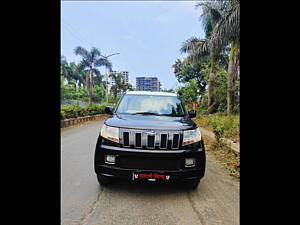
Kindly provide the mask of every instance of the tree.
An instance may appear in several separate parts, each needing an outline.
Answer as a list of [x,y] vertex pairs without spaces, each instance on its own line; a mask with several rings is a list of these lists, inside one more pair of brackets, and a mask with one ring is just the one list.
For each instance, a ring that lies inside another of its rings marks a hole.
[[82,58],[81,62],[79,64],[79,68],[83,69],[87,69],[86,76],[86,86],[88,93],[89,99],[89,103],[92,103],[93,99],[93,75],[100,76],[100,72],[97,68],[101,66],[105,66],[107,68],[111,71],[112,69],[112,65],[110,61],[106,58],[101,56],[100,50],[96,49],[98,48],[93,47],[90,52],[84,48],[80,46],[79,46],[74,49],[75,54],[81,56]]
[[175,75],[178,81],[184,83],[188,82],[194,78],[197,82],[198,87],[201,92],[205,91],[207,83],[203,80],[205,75],[203,71],[204,68],[208,66],[208,61],[206,57],[206,59],[201,61],[194,64],[190,63],[186,60],[182,61],[178,59],[173,66]]
[[211,106],[213,98],[211,95],[213,92],[211,88],[215,80],[215,64],[216,56],[225,48],[230,44],[231,48],[230,53],[228,69],[227,107],[227,113],[228,115],[232,113],[234,97],[234,89],[237,71],[239,66],[239,40],[240,2],[239,0],[230,0],[226,1],[207,2],[209,1],[202,2],[196,5],[197,7],[201,6],[203,10],[202,18],[207,40],[193,38],[185,42],[181,50],[190,54],[190,58],[195,59],[201,58],[209,53],[211,60],[211,73],[209,81],[208,105]]
[[210,56],[210,69],[211,67],[210,74],[208,84],[208,107],[211,108],[213,107],[214,99],[213,92],[214,94],[215,81],[216,77],[215,72],[215,68],[217,56],[221,50],[218,48],[214,48],[208,45],[207,40],[212,34],[214,28],[222,16],[220,9],[222,8],[223,2],[222,1],[218,1],[214,2],[203,2],[196,4],[196,8],[202,6],[203,12],[200,17],[202,20],[203,25],[206,39],[199,39],[194,37],[184,42],[180,52],[188,53],[190,54],[190,58],[192,61],[199,60],[208,55]]
[[65,57],[66,56],[61,56],[61,64],[60,62],[61,66],[61,76],[66,77],[67,71],[68,62],[67,61]]
[[125,91],[127,91],[127,90],[130,91],[134,91],[134,87],[130,84],[128,83],[126,86],[126,90]]
[[65,57],[63,56],[61,56],[61,76],[66,80],[68,84],[72,83],[72,86],[73,84],[76,90],[78,84],[79,87],[80,86],[85,85],[85,71],[73,62],[69,63],[67,61]]
[[177,92],[184,104],[190,107],[192,107],[192,103],[196,101],[197,101],[198,93],[197,95],[198,89],[197,84],[195,79],[193,79],[189,81],[187,85],[180,87],[177,91]]
[[130,88],[131,90],[132,88],[133,87],[129,84],[125,84],[125,79],[122,73],[119,73],[115,74],[113,73],[109,75],[114,81],[114,85],[112,85],[111,90],[111,91],[115,97],[115,98],[123,92],[124,92]]
[[162,92],[175,93],[175,90],[171,88],[172,89],[163,89]]
[[94,100],[98,102],[102,102],[105,98],[106,94],[106,91],[103,83],[100,84],[94,87]]
[[69,64],[64,56],[61,56],[61,76],[69,83],[71,79],[72,81],[72,74],[71,74],[72,72]]
[[213,49],[220,49],[230,44],[230,51],[228,71],[227,86],[227,115],[232,114],[234,105],[234,98],[235,82],[237,78],[237,72],[239,67],[240,47],[239,37],[240,33],[240,0],[230,0],[228,1],[219,1],[221,3],[217,9],[221,16],[217,23],[214,27],[211,33],[209,40],[209,46]]

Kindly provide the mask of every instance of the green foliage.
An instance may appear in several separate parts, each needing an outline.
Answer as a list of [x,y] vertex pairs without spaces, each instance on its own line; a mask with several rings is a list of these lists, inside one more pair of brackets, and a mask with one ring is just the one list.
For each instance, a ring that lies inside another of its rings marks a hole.
[[217,65],[216,68],[216,79],[215,84],[214,95],[215,101],[218,106],[217,108],[217,112],[225,112],[227,107],[227,78],[228,74],[221,66]]
[[114,80],[115,84],[111,87],[111,91],[113,94],[115,98],[128,90],[132,90],[133,88],[131,84],[126,84],[125,82],[125,78],[123,74],[122,73],[119,73],[115,74],[110,74],[110,77]]
[[100,85],[94,87],[93,90],[93,100],[97,102],[104,102],[106,97],[106,91],[104,86],[102,82]]
[[[216,75],[214,93],[214,99],[216,106],[216,112],[226,112],[227,104],[227,78],[228,74],[225,70],[223,66],[217,64],[215,73]],[[178,94],[182,96],[182,99],[185,104],[188,105],[197,100],[198,95],[197,93],[198,87],[196,79],[191,79],[189,83],[177,90]],[[207,100],[208,102],[207,90],[203,91],[204,92],[199,92],[201,96],[200,102],[198,110],[198,113],[203,114],[208,114],[208,107]],[[208,63],[202,68],[203,79],[205,83],[209,83],[208,82],[210,70]]]
[[239,139],[239,123],[240,125],[239,119],[239,115],[232,115],[228,116],[227,117],[225,113],[214,113],[216,114],[204,115],[198,115],[194,120],[197,124],[198,126],[206,128],[213,131],[215,134],[217,139],[219,140],[224,137],[230,139],[235,140]]
[[186,83],[190,81],[191,80],[196,80],[197,82],[198,87],[201,92],[205,91],[205,89],[207,82],[205,82],[204,77],[209,75],[206,73],[210,72],[206,69],[208,67],[209,63],[208,58],[204,58],[204,59],[200,61],[195,64],[193,64],[187,61],[186,60],[182,61],[178,59],[173,66],[174,70],[174,73],[178,81],[182,83]]
[[[76,89],[71,81],[70,84],[64,84],[64,80],[62,78],[61,83],[61,100],[77,100],[88,101],[88,94],[86,88],[82,87],[77,87]],[[103,83],[100,83],[102,84],[93,87],[93,100],[96,102],[104,102],[106,93],[105,90]]]
[[65,119],[74,118],[92,115],[100,114],[104,114],[105,106],[103,105],[89,104],[85,106],[80,106],[77,104],[73,104],[71,105],[66,105],[68,106],[62,105],[61,108],[61,120]]
[[212,128],[215,135],[216,141],[217,141],[217,145],[220,145],[222,143],[222,139],[224,136],[225,129],[224,120],[223,120],[218,117],[213,117],[211,121],[210,120],[210,124]]
[[65,57],[63,56],[61,56],[61,77],[66,80],[68,84],[72,84],[75,88],[77,85],[81,86],[85,84],[85,75],[86,71],[84,69],[77,65],[73,62],[69,63],[67,62]]
[[87,100],[88,97],[86,89],[82,87],[79,87],[75,88],[71,81],[71,84],[64,84],[64,80],[62,78],[61,83],[61,90],[60,95],[62,100]]
[[[192,72],[192,67],[182,65],[184,61],[189,62],[195,67],[195,65],[200,64],[208,58],[210,58],[210,65],[211,75],[212,75],[218,70],[216,81],[214,83],[214,76],[211,76],[209,89],[209,113],[228,111],[228,114],[235,113],[239,113],[239,86],[236,86],[235,92],[233,97],[231,91],[227,93],[226,89],[227,83],[226,79],[227,74],[219,68],[222,68],[228,70],[229,59],[229,49],[230,47],[231,56],[235,55],[235,67],[239,67],[239,34],[240,30],[239,26],[240,20],[240,0],[233,0],[225,1],[203,1],[196,4],[196,8],[201,6],[202,10],[201,19],[206,39],[202,39],[195,37],[190,38],[184,42],[180,50],[183,53],[188,53],[188,57],[182,62],[178,59],[173,66],[175,69],[176,76],[180,82],[185,82],[191,75],[197,78],[200,74],[204,74],[204,79],[207,84],[208,78],[203,72],[207,69],[200,68]],[[233,99],[233,111],[231,101],[230,104],[230,109],[227,109],[227,95],[230,100]],[[202,105],[201,111],[207,113],[208,111],[207,106]],[[204,93],[202,98],[208,105],[206,93]],[[230,69],[230,76],[237,76],[232,73]],[[239,79],[233,80],[233,84],[239,80]],[[237,54],[232,54],[234,50]]]
[[121,96],[119,96],[109,95],[108,98],[108,102],[111,104],[115,104],[115,106],[118,102]]
[[173,89],[163,89],[161,90],[162,92],[175,93],[175,90]]
[[184,104],[187,105],[191,104],[193,102],[197,101],[198,96],[197,91],[198,93],[198,88],[197,84],[195,80],[190,80],[188,84],[184,86],[183,86],[177,90],[177,92],[179,95]]

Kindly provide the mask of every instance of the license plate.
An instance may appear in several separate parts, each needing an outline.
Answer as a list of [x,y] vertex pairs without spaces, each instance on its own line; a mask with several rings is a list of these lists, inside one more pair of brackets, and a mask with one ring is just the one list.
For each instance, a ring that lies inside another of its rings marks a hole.
[[163,174],[157,173],[135,173],[134,171],[133,176],[133,178],[131,179],[136,180],[146,180],[150,181],[163,180],[168,180],[170,179],[170,175]]

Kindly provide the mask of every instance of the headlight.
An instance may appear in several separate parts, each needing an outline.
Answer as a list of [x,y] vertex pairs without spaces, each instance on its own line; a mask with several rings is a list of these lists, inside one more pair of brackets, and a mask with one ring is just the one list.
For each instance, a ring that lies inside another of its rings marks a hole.
[[192,130],[187,130],[183,132],[183,141],[182,145],[186,145],[191,144],[197,142],[199,142],[201,139],[201,133],[199,128]]
[[105,138],[114,142],[119,142],[119,128],[111,127],[104,124],[102,128],[101,129],[101,136]]

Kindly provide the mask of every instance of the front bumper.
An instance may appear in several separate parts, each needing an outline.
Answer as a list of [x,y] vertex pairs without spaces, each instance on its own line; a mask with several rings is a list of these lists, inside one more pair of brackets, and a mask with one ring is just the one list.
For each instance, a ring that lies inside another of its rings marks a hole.
[[[156,173],[169,175],[171,180],[201,179],[205,173],[205,162],[206,164],[205,151],[203,141],[199,142],[196,149],[183,149],[174,151],[168,150],[159,151],[122,148],[114,146],[104,145],[102,144],[101,137],[99,137],[95,152],[94,169],[97,175],[101,175],[111,177],[125,179],[133,179],[133,173],[141,172],[144,173]],[[106,164],[104,160],[105,155],[116,155],[116,162],[114,165]],[[185,167],[185,158],[190,158],[192,157],[196,159],[195,166],[193,167]]]

